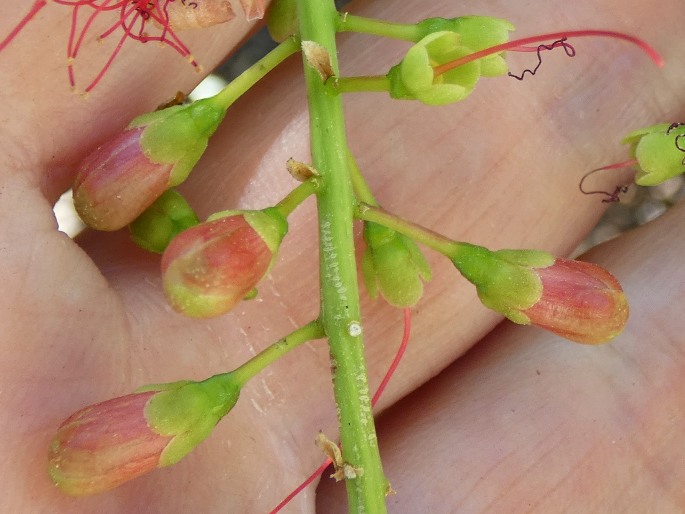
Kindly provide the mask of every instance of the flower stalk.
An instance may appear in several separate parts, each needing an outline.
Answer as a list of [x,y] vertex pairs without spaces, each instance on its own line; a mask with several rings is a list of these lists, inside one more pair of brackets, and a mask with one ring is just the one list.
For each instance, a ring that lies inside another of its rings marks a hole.
[[[318,74],[305,63],[305,75],[308,97],[313,165],[320,174],[321,187],[317,193],[317,204],[319,217],[321,302],[321,320],[329,342],[331,360],[334,366],[333,380],[334,392],[339,413],[340,433],[344,461],[363,472],[346,481],[349,512],[386,513],[385,498],[389,486],[382,470],[371,406],[362,335],[350,330],[353,325],[358,327],[361,319],[352,227],[353,217],[353,194],[348,165],[346,139],[341,97],[330,93]],[[301,40],[314,41],[329,51],[333,72],[338,75],[337,53],[335,38],[338,15],[332,0],[317,1],[297,0],[297,6]]]

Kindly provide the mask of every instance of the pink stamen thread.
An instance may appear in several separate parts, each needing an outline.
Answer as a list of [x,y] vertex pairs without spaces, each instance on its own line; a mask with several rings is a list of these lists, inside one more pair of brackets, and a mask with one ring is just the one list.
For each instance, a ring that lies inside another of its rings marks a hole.
[[0,52],[4,50],[5,48],[17,35],[37,14],[47,4],[46,0],[36,0],[30,10],[6,37],[0,43]]
[[582,30],[580,31],[572,31],[551,33],[528,37],[514,40],[482,50],[436,67],[434,69],[435,76],[440,75],[452,69],[487,56],[510,50],[515,50],[523,48],[523,51],[532,51],[526,45],[545,41],[565,39],[576,37],[605,37],[623,40],[636,45],[659,67],[663,67],[664,61],[660,55],[654,48],[644,41],[634,36],[619,32],[602,30]]
[[578,187],[581,193],[588,195],[593,194],[599,194],[604,195],[607,197],[602,200],[603,203],[611,203],[620,201],[619,195],[628,191],[628,185],[620,185],[616,186],[613,192],[598,190],[587,191],[583,187],[584,182],[587,178],[595,173],[603,171],[632,167],[638,164],[636,159],[628,160],[608,165],[592,170],[584,175],[579,182]]
[[[390,379],[396,370],[406,350],[410,335],[411,327],[411,310],[408,308],[404,308],[404,327],[402,340],[399,346],[395,356],[374,395],[371,401],[373,407],[375,406],[385,389]],[[327,458],[318,468],[277,505],[269,514],[276,514],[304,489],[314,481],[317,477],[321,475],[332,462],[331,458]]]
[[[74,62],[96,17],[105,12],[120,10],[117,21],[98,37],[102,40],[119,29],[123,29],[123,35],[103,67],[89,85],[85,88],[85,92],[89,92],[98,84],[121,50],[127,38],[143,43],[156,41],[168,46],[185,58],[194,67],[200,71],[200,66],[192,56],[187,46],[183,43],[170,26],[167,10],[168,3],[176,0],[116,0],[50,0],[55,4],[72,7],[71,25],[67,41],[68,75],[70,85],[75,88],[75,79]],[[30,10],[14,28],[0,43],[0,52],[6,48],[24,28],[47,4],[49,0],[36,0]],[[89,7],[94,10],[88,17],[82,28],[78,29],[79,7]],[[161,26],[157,35],[147,34],[146,29],[147,21],[154,21]]]

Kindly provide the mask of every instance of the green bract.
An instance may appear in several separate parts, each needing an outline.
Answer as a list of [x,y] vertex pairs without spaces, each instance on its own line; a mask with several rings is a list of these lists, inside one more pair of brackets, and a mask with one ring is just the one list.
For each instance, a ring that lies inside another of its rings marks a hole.
[[644,186],[654,186],[685,172],[685,166],[682,162],[685,158],[685,126],[672,126],[668,124],[660,124],[630,132],[622,141],[631,145],[631,155],[638,161],[638,171],[635,178],[636,184]]
[[134,221],[129,226],[133,240],[137,245],[146,250],[157,253],[162,253],[174,237],[182,231],[199,223],[199,219],[193,210],[183,197],[173,189],[169,189],[164,193]]
[[368,221],[364,227],[364,239],[367,245],[362,261],[362,269],[363,277],[368,293],[373,298],[377,298],[379,291],[391,305],[398,307],[407,307],[415,305],[421,297],[423,292],[423,282],[431,279],[431,270],[423,255],[412,240],[390,229]]
[[207,98],[188,105],[175,106],[139,116],[130,123],[129,128],[145,126],[141,136],[140,145],[146,156],[152,161],[158,163],[174,163],[167,186],[173,187],[184,181],[207,147],[209,137],[215,132],[225,115],[226,109],[214,98]]
[[502,250],[493,252],[483,247],[463,243],[451,260],[466,279],[476,286],[479,298],[485,306],[502,314],[516,323],[527,324],[531,321],[521,312],[533,306],[542,297],[542,284],[538,274],[534,272],[534,268],[544,268],[553,264],[555,260],[553,256],[545,252],[534,250]]

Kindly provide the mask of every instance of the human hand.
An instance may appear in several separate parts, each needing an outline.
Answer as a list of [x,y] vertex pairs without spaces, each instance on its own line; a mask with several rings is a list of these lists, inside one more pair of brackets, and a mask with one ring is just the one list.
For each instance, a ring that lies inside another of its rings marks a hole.
[[[235,367],[262,348],[318,314],[314,206],[296,211],[276,267],[260,287],[260,301],[245,303],[229,315],[208,321],[189,320],[169,310],[161,293],[157,258],[134,247],[126,234],[84,233],[75,243],[56,231],[50,205],[71,181],[77,161],[139,113],[150,110],[199,78],[172,52],[131,45],[87,100],[67,91],[63,58],[69,11],[53,6],[0,56],[3,101],[1,222],[4,339],[0,381],[4,462],[0,471],[6,490],[0,510],[10,512],[120,512],[147,509],[152,512],[265,512],[273,506],[318,465],[323,456],[312,442],[319,428],[333,438],[336,430],[327,351],[322,343],[312,343],[276,363],[244,389],[240,403],[201,446],[179,463],[94,498],[68,499],[53,488],[45,472],[47,445],[58,424],[74,410],[150,383],[203,378]],[[604,348],[586,348],[519,328],[503,326],[445,374],[384,418],[381,434],[386,471],[398,493],[396,512],[434,511],[520,504],[557,499],[563,507],[584,484],[574,474],[548,495],[559,472],[593,469],[601,484],[591,491],[612,506],[630,497],[635,478],[629,472],[608,481],[604,472],[639,454],[663,488],[659,499],[682,505],[674,462],[683,460],[676,436],[684,414],[677,404],[679,317],[672,315],[684,282],[677,266],[677,228],[683,224],[682,208],[655,227],[644,230],[601,257],[624,283],[634,314],[626,334]],[[573,249],[598,218],[603,207],[596,198],[579,196],[576,185],[583,172],[620,155],[618,140],[630,129],[676,117],[680,114],[678,41],[674,41],[680,21],[676,4],[659,6],[672,16],[657,19],[653,7],[635,2],[578,3],[571,20],[561,17],[556,1],[533,7],[481,2],[470,11],[509,18],[523,35],[564,28],[609,27],[638,34],[663,52],[668,68],[657,71],[642,54],[617,42],[582,42],[575,60],[549,53],[538,76],[520,83],[502,79],[484,81],[467,101],[439,109],[368,95],[347,98],[351,146],[384,207],[450,236],[494,248],[537,247],[562,256]],[[202,216],[227,208],[259,208],[277,200],[294,185],[283,166],[288,156],[307,161],[307,120],[298,59],[292,59],[234,106],[183,191]],[[472,287],[459,278],[450,263],[431,255],[435,279],[416,309],[411,346],[379,407],[384,409],[446,367],[487,334],[501,319],[478,304]],[[373,389],[383,374],[401,337],[401,314],[379,302],[368,302],[363,320]],[[341,49],[344,72],[377,72],[398,61],[407,45],[390,42],[373,44],[363,37],[345,37]],[[188,35],[185,40],[208,69],[243,36],[247,27],[236,19],[231,24]],[[359,7],[366,13],[407,22],[429,16],[466,14],[447,2],[404,2],[376,1]],[[629,420],[631,438],[644,445],[634,453],[620,445],[590,453],[592,416],[602,413],[607,427]],[[579,394],[597,393],[579,414],[589,439],[578,439],[578,425],[559,406],[569,406],[579,376],[583,378]],[[0,23],[4,35],[31,2],[19,2]],[[290,511],[314,510],[312,491],[296,499]],[[455,437],[459,461],[445,464]],[[430,419],[433,437],[417,432]],[[540,489],[529,485],[521,473],[541,481]],[[638,400],[631,393],[633,376],[641,388]],[[496,451],[498,447],[517,452],[505,459]],[[547,462],[546,448],[563,450]],[[671,234],[661,253],[653,247]],[[399,419],[412,406],[413,419]],[[652,493],[657,486],[645,480],[644,487]],[[659,338],[650,334],[658,319]]]

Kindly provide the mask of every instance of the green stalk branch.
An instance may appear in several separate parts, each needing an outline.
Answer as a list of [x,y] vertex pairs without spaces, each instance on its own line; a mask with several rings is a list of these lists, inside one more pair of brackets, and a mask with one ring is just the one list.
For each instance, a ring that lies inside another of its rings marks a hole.
[[306,342],[324,337],[323,329],[318,319],[299,328],[270,346],[233,371],[226,375],[241,386],[272,363],[293,349]]
[[[333,387],[339,414],[340,434],[344,462],[357,472],[355,477],[346,478],[349,507],[351,513],[379,514],[386,512],[385,497],[388,485],[382,470],[371,405],[362,337],[359,330],[361,319],[353,236],[353,215],[354,197],[348,168],[347,147],[341,97],[324,84],[320,76],[305,60],[304,64],[310,116],[311,148],[314,168],[320,173],[321,186],[317,193],[320,247],[321,321],[328,337],[333,373]],[[297,6],[301,40],[316,42],[328,51],[334,74],[338,74],[337,54],[335,37],[338,15],[333,0],[297,0]]]
[[423,35],[423,31],[415,24],[403,24],[351,15],[348,13],[342,13],[339,18],[338,25],[338,31],[343,32],[351,32],[364,33],[378,36],[415,42],[419,40]]
[[414,223],[391,214],[379,207],[363,204],[358,206],[357,217],[362,220],[379,224],[392,229],[399,233],[404,235],[417,242],[422,244],[450,258],[456,255],[459,250],[464,244],[452,240],[438,233]]
[[215,97],[218,102],[226,109],[231,105],[261,79],[288,57],[296,52],[300,49],[299,42],[295,37],[291,37],[284,41],[251,66],[232,81],[220,92]]

